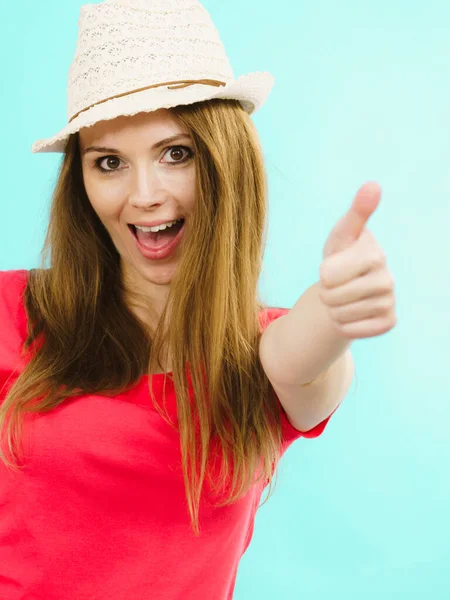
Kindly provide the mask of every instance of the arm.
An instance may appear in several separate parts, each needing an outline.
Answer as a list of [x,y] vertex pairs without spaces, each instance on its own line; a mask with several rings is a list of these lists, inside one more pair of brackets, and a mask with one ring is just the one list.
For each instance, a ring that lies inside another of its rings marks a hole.
[[381,188],[374,182],[369,182],[360,188],[350,208],[331,231],[324,248],[319,281],[305,292],[290,312],[271,323],[262,334],[260,342],[260,358],[264,369],[293,425],[301,431],[307,431],[330,415],[344,397],[352,380],[353,366],[349,348],[352,340],[383,335],[395,327],[397,320],[395,308],[394,279],[386,264],[386,256],[373,235],[365,226],[380,202]]
[[308,431],[331,414],[344,398],[351,384],[354,372],[353,360],[349,349],[352,341],[345,337],[337,330],[319,296],[320,282],[306,290],[288,314],[278,318],[266,328],[261,337],[259,350],[261,363],[292,425],[300,431]]
[[352,341],[341,334],[336,328],[319,296],[320,283],[316,283],[305,291],[288,314],[280,317],[271,323],[262,334],[260,344],[260,358],[267,375],[271,379],[279,382],[302,385],[324,375],[325,371],[350,348]]

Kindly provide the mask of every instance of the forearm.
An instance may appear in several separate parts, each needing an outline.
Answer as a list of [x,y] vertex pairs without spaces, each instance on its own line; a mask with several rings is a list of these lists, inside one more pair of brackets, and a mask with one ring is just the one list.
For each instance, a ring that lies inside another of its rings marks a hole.
[[288,314],[273,321],[264,332],[261,341],[260,350],[261,360],[268,375],[273,381],[303,385],[319,378],[347,351],[353,341],[345,337],[337,330],[319,296],[320,283],[316,283],[305,291]]

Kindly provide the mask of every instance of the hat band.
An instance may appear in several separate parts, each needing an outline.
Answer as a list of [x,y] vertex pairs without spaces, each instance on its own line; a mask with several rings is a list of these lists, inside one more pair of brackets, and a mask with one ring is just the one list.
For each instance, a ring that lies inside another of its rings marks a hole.
[[201,84],[218,87],[227,85],[226,83],[218,80],[203,79],[199,80],[173,81],[148,86],[113,96],[110,97],[93,104],[75,114],[69,121],[69,124],[82,113],[96,106],[113,99],[140,92],[144,90],[158,87],[167,86],[171,89],[178,89],[196,84]]

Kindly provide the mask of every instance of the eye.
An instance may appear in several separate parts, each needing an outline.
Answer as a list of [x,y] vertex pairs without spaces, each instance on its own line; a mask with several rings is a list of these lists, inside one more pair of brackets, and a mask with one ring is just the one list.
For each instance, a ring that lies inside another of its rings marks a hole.
[[[182,146],[173,146],[169,148],[168,148],[165,154],[171,153],[172,159],[174,156],[180,156],[180,151],[183,150],[187,152],[187,156],[186,156],[181,160],[175,160],[174,162],[170,162],[167,164],[178,164],[187,162],[190,158],[192,158],[194,154],[192,150],[188,147]],[[181,155],[182,157],[182,152]]]
[[118,157],[114,156],[105,156],[107,157],[102,157],[98,159],[95,161],[95,165],[101,172],[106,173],[111,173],[116,171],[119,169],[115,168],[111,169],[112,168],[104,168],[102,165],[106,160],[105,165],[111,167],[110,161],[118,161],[120,165],[120,160]]
[[[182,164],[193,158],[194,152],[189,147],[181,146],[172,146],[167,149],[164,156],[170,154],[175,160],[167,162],[167,164],[172,165]],[[110,156],[105,156],[101,157],[94,162],[97,169],[106,174],[110,174],[120,170],[118,167],[121,161],[117,156],[112,155]],[[182,158],[183,155],[182,151],[186,151],[186,156]],[[181,156],[181,159],[175,159]]]

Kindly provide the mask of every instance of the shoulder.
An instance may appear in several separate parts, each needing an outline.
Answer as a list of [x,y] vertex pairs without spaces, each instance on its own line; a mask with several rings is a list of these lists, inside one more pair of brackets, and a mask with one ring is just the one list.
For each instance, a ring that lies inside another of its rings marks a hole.
[[0,271],[0,372],[7,371],[9,367],[16,365],[19,360],[20,350],[21,345],[27,336],[26,317],[23,299],[23,294],[27,284],[29,271],[23,270]]
[[5,270],[7,271],[0,270],[0,309],[5,310],[12,309],[16,307],[27,284],[29,273],[29,271],[23,269],[21,270]]
[[279,317],[283,316],[291,310],[287,308],[277,307],[266,307],[261,309],[259,313],[259,320],[262,333],[268,325]]

